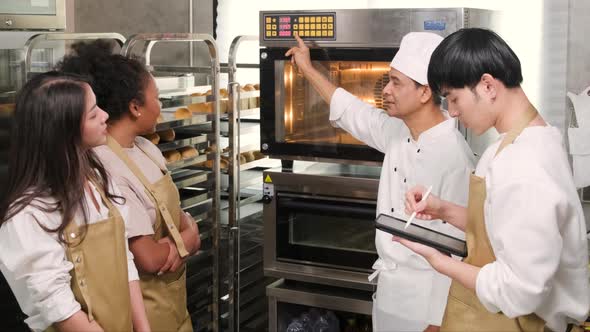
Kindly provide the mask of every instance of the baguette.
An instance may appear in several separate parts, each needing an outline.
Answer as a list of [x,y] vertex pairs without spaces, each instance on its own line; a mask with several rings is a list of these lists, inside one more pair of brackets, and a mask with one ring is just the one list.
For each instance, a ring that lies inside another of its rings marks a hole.
[[187,105],[188,110],[193,113],[210,113],[212,109],[211,104],[209,103],[195,103]]
[[145,138],[149,140],[154,144],[158,144],[160,140],[160,137],[158,133],[152,133],[144,135],[144,139]]
[[255,160],[256,159],[253,153],[253,151],[246,151],[248,152],[244,152],[241,154],[246,160],[246,162],[251,162]]
[[199,154],[197,150],[194,147],[188,146],[180,149],[179,150],[183,159],[186,159],[198,156]]
[[260,151],[253,151],[253,154],[256,160],[265,158],[267,156],[264,154]]
[[165,151],[164,150],[163,155],[166,159],[167,163],[172,163],[178,161],[182,159],[181,153],[175,150],[171,150],[169,151]]
[[170,142],[174,140],[175,138],[175,134],[174,130],[170,128],[170,129],[165,130],[158,132],[158,134],[160,137],[161,141],[168,142]]
[[186,108],[182,107],[183,108],[179,108],[175,111],[174,115],[176,119],[182,119],[191,118],[192,116],[192,114],[190,110]]

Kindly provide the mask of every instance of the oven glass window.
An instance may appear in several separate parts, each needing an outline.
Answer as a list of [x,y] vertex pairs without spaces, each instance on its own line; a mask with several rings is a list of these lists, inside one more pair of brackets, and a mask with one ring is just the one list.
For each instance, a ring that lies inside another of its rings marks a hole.
[[340,216],[321,216],[321,221],[318,221],[318,214],[308,213],[303,212],[291,214],[289,222],[290,235],[289,244],[294,245],[312,247],[320,249],[328,249],[342,250],[352,252],[369,253],[375,253],[375,248],[374,241],[375,231],[374,227],[367,227],[367,222],[359,221],[359,219],[354,217]]
[[369,271],[377,256],[374,242],[375,238],[375,202],[367,203],[368,204],[325,200],[285,197],[277,199],[277,259],[280,260],[321,266],[334,267],[353,270]]
[[[329,105],[322,100],[309,81],[305,79],[289,61],[275,61],[275,72],[279,82],[275,82],[276,110],[275,138],[277,142],[286,143],[300,143],[313,144],[318,143],[360,145],[365,145],[343,130],[332,126],[329,120]],[[337,86],[341,87],[364,101],[381,109],[384,107],[382,91],[388,80],[389,62],[363,61],[313,61],[314,67]]]

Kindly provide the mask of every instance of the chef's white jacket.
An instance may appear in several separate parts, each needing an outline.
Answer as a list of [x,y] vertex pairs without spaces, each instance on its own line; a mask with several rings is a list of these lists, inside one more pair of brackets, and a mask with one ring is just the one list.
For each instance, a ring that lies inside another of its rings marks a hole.
[[[30,204],[0,227],[0,270],[6,279],[18,302],[22,311],[29,317],[24,322],[34,331],[45,331],[51,324],[67,319],[82,308],[76,300],[70,286],[71,277],[69,273],[73,266],[71,262],[67,260],[65,245],[58,241],[58,234],[54,232],[49,233],[42,229],[39,223],[50,229],[58,227],[62,220],[62,216],[59,211],[48,213]],[[90,195],[84,190],[88,223],[91,224],[108,218],[108,209],[100,199],[100,195],[91,182],[90,187],[99,204],[100,211],[97,211]],[[128,277],[129,281],[139,280],[132,254],[127,247],[127,257]],[[113,201],[114,206],[118,209],[123,219],[127,220],[128,208]],[[48,199],[37,199],[36,204],[47,206],[56,200]],[[112,185],[110,191],[116,195],[121,196],[120,192]],[[82,225],[81,211],[78,212],[76,220]]]
[[[384,111],[364,102],[339,87],[331,98],[330,109],[330,120],[332,124],[345,130],[361,141],[385,154],[380,177],[377,207],[377,213],[401,215],[405,218],[404,205],[406,191],[416,185],[433,186],[432,193],[442,198],[464,206],[467,206],[469,176],[474,166],[474,157],[464,138],[456,129],[456,120],[443,113],[447,120],[423,132],[417,141],[413,140],[409,130],[401,120],[391,117]],[[390,234],[377,229],[376,246],[379,256],[373,267],[379,272],[377,292],[374,307],[377,324],[391,330],[408,329],[416,329],[430,325],[441,325],[450,284],[449,278],[434,271],[423,258],[396,242],[392,242]],[[413,222],[456,237],[464,238],[464,233],[455,227],[440,221],[424,221],[417,220]]]
[[565,331],[568,323],[580,322],[586,320],[590,307],[590,293],[588,267],[588,255],[585,221],[581,204],[574,185],[570,168],[560,132],[554,127],[527,127],[515,141],[493,158],[503,136],[486,150],[477,166],[476,175],[485,177],[487,196],[484,206],[485,226],[497,260],[481,268],[476,280],[476,294],[483,305],[491,312],[501,312],[510,317],[535,313],[546,322],[548,327],[555,331]]

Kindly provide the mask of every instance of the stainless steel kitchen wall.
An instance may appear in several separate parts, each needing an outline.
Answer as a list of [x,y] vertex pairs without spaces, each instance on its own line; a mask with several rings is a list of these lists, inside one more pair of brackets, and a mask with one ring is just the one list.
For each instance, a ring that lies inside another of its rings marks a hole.
[[[91,0],[75,0],[74,26],[75,32],[100,32],[111,31],[120,33],[127,37],[135,33],[164,32],[189,32],[213,34],[213,0],[176,0],[172,1],[150,0],[103,0],[99,1]],[[152,64],[180,65],[189,65],[188,43],[175,43],[171,45],[157,45],[152,52]],[[195,65],[210,65],[207,63],[201,63],[209,58],[208,51],[204,43],[195,43],[193,59]],[[206,83],[206,75],[198,77],[199,83]],[[191,27],[191,7],[192,9],[192,32]]]

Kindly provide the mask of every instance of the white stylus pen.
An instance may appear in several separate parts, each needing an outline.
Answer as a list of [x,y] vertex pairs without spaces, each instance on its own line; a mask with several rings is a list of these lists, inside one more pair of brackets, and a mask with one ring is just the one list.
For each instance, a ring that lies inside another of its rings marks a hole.
[[[412,222],[416,215],[416,211],[414,211],[411,215],[403,229],[407,229],[407,228]],[[423,196],[421,200],[421,201],[425,201],[428,197],[430,194],[432,190],[432,185],[431,185]]]

